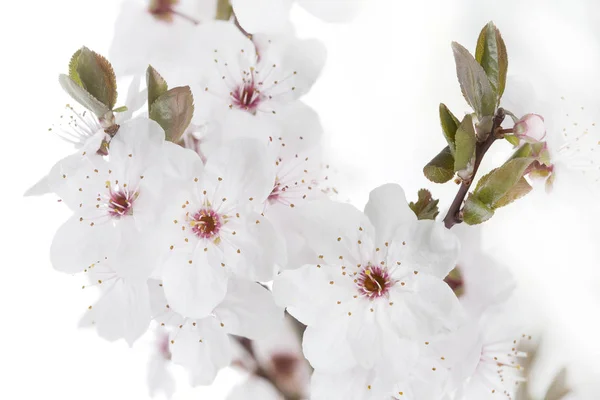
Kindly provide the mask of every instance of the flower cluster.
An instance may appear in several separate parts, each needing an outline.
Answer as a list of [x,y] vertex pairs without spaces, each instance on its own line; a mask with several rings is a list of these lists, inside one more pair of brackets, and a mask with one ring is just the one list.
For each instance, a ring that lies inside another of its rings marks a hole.
[[[462,186],[443,221],[439,216],[438,203],[426,189],[419,192],[417,201],[409,203],[401,186],[391,183],[373,189],[364,210],[331,199],[332,188],[320,143],[323,132],[317,113],[300,100],[316,82],[327,57],[323,45],[315,39],[299,39],[291,33],[288,13],[294,1],[217,1],[212,9],[187,15],[179,2],[167,0],[144,5],[125,2],[110,57],[118,74],[104,57],[84,47],[73,55],[66,75],[59,76],[62,87],[84,110],[69,105],[65,124],[50,129],[74,145],[76,152],[58,161],[42,179],[29,190],[28,195],[55,194],[72,214],[56,233],[51,248],[51,263],[57,271],[85,275],[84,289],[98,288],[98,301],[87,308],[81,322],[109,341],[124,339],[131,346],[150,329],[157,337],[148,372],[150,392],[172,395],[176,389],[169,363],[184,366],[193,385],[210,385],[220,370],[233,364],[249,374],[230,394],[230,399],[374,399],[450,400],[513,399],[523,377],[521,341],[531,339],[513,317],[511,298],[514,282],[505,269],[487,255],[476,226],[491,218],[496,211],[530,192],[529,177],[544,176],[551,182],[566,151],[589,156],[571,145],[555,150],[540,115],[529,113],[520,118],[500,106],[508,64],[505,43],[492,22],[481,31],[475,56],[459,44],[453,43],[458,78],[464,97],[474,111],[458,119],[444,104],[440,105],[441,128],[448,144],[422,171],[435,184],[455,180]],[[481,178],[470,194],[482,158],[495,140],[508,139],[517,148],[510,160]],[[331,22],[353,14],[360,1],[296,0],[311,13]],[[117,76],[132,81],[124,99],[117,97]],[[140,25],[149,35],[142,38],[122,31]],[[514,128],[502,129],[505,116],[513,116]],[[204,19],[210,13],[217,21]]]

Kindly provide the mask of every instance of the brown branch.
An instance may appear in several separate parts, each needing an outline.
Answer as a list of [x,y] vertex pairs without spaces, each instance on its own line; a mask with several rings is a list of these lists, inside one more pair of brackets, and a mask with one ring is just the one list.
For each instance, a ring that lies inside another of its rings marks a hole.
[[451,229],[454,225],[462,223],[462,218],[460,213],[463,202],[475,177],[484,156],[491,146],[498,138],[495,131],[500,127],[505,117],[504,109],[499,108],[494,116],[491,131],[486,139],[476,144],[475,161],[472,176],[468,181],[463,181],[453,202],[452,203],[444,220],[445,227]]

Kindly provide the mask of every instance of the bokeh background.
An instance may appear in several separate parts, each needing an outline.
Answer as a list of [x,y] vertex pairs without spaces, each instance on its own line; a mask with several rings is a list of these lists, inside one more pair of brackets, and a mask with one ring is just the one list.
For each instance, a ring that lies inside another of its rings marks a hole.
[[[594,118],[600,102],[600,4],[595,0],[431,0],[427,1],[369,0],[359,18],[347,25],[327,25],[296,7],[292,17],[299,36],[320,38],[330,52],[324,74],[304,100],[318,111],[325,129],[329,160],[341,198],[362,208],[371,189],[386,182],[398,182],[413,198],[420,187],[430,188],[445,209],[458,189],[451,183],[437,187],[421,175],[422,166],[445,145],[438,122],[438,102],[445,102],[457,115],[468,110],[456,80],[450,41],[455,40],[473,51],[481,26],[493,19],[505,37],[510,61],[507,100],[532,102],[526,111],[535,112],[553,111],[545,116],[550,130],[574,122],[560,110],[561,95],[574,108],[585,106],[586,118]],[[47,129],[58,120],[68,99],[57,83],[57,74],[65,71],[71,54],[83,44],[106,55],[113,39],[113,27],[122,2],[117,0],[10,1],[2,6],[4,17],[0,25],[2,145],[1,235],[0,334],[2,338],[0,398],[19,399],[58,397],[65,399],[146,399],[146,363],[152,337],[146,337],[130,350],[125,343],[107,343],[91,333],[77,329],[78,319],[90,301],[81,290],[81,279],[54,272],[47,256],[54,231],[67,217],[67,210],[47,199],[22,198],[24,191],[41,177],[55,161],[72,150]],[[531,370],[531,387],[540,399],[555,372],[567,365],[570,383],[582,387],[600,381],[600,268],[598,200],[585,190],[569,192],[564,196],[549,196],[539,187],[532,195],[498,212],[482,231],[485,249],[512,270],[519,284],[515,300],[515,315],[531,324],[527,331],[543,341],[539,363]],[[211,388],[190,388],[182,378],[175,399],[224,399],[229,387],[239,378],[234,371],[224,371]],[[484,168],[500,164],[510,153],[510,145],[498,145],[487,158]],[[510,92],[512,80],[528,84],[532,90]]]

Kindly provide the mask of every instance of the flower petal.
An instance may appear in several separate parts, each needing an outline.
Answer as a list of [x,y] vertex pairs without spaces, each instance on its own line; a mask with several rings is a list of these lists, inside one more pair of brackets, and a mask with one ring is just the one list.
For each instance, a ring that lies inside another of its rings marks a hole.
[[116,232],[111,223],[100,223],[92,225],[89,221],[81,220],[78,215],[74,215],[61,226],[56,233],[53,240],[50,251],[50,257],[53,267],[59,271],[73,274],[80,272],[89,267],[93,264],[105,261],[107,257],[111,257],[118,245],[120,240],[120,235]]
[[202,318],[208,316],[223,299],[226,293],[228,277],[224,267],[209,264],[207,251],[201,249],[192,254],[182,251],[175,251],[167,257],[162,276],[165,293],[170,306],[179,313],[188,318]]
[[387,241],[391,241],[392,236],[398,227],[402,225],[411,223],[417,220],[417,218],[413,211],[409,208],[404,191],[401,186],[394,184],[385,184],[371,191],[368,202],[365,207],[365,213],[375,228],[377,235],[377,245]]
[[226,398],[228,400],[246,400],[250,399],[271,400],[280,400],[281,398],[278,392],[273,385],[263,378],[257,377],[251,377],[242,383],[234,387]]
[[208,317],[188,324],[182,328],[174,331],[171,335],[171,346],[172,359],[174,363],[181,365],[189,371],[193,385],[208,385],[212,383],[218,371],[230,364],[232,356],[232,348],[229,339],[224,329],[220,326],[214,318]]
[[283,309],[277,307],[270,291],[257,283],[233,278],[229,280],[227,294],[222,302],[217,307],[213,312],[219,320],[220,319],[228,333],[249,338],[254,340],[266,338],[270,335],[277,332],[281,328],[283,321]]
[[292,3],[292,0],[232,0],[231,3],[237,18],[240,24],[247,32],[252,33],[262,32],[267,33],[284,31],[289,24],[289,14]]
[[388,265],[396,265],[398,262],[408,268],[443,279],[452,269],[456,267],[460,250],[460,243],[457,237],[439,222],[426,220],[422,220],[408,224],[404,224],[394,232],[388,255]]
[[315,369],[328,372],[338,372],[347,370],[355,366],[356,362],[349,344],[346,338],[346,333],[348,329],[349,320],[349,316],[340,316],[336,318],[331,318],[328,324],[323,324],[317,327],[309,326],[305,329],[303,340],[303,350],[307,359]]
[[100,299],[87,313],[83,320],[92,322],[100,336],[110,341],[114,341],[121,338],[125,339],[130,346],[140,337],[144,334],[149,326],[151,319],[150,301],[147,283],[143,282],[118,279],[113,286],[106,290]]
[[299,4],[316,17],[328,22],[332,22],[336,23],[349,21],[357,15],[364,3],[364,0],[297,0]]

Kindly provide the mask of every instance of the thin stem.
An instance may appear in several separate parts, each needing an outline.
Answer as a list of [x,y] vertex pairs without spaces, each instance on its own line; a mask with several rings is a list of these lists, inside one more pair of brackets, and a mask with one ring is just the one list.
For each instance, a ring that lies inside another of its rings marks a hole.
[[475,155],[476,155],[472,176],[468,181],[463,181],[453,202],[452,203],[444,220],[445,227],[450,230],[454,225],[462,223],[462,219],[460,212],[464,200],[474,179],[484,156],[491,146],[498,138],[496,134],[497,130],[501,125],[506,115],[503,108],[499,108],[494,117],[491,131],[485,141],[477,143]]
[[236,15],[234,10],[232,10],[232,13],[234,21],[235,26],[239,29],[242,34],[243,34],[251,40],[252,40],[253,36],[253,35],[245,30],[241,25]]
[[170,12],[174,15],[178,16],[190,22],[195,25],[199,25],[200,23],[200,21],[195,19],[192,17],[188,15],[174,9],[171,9]]

